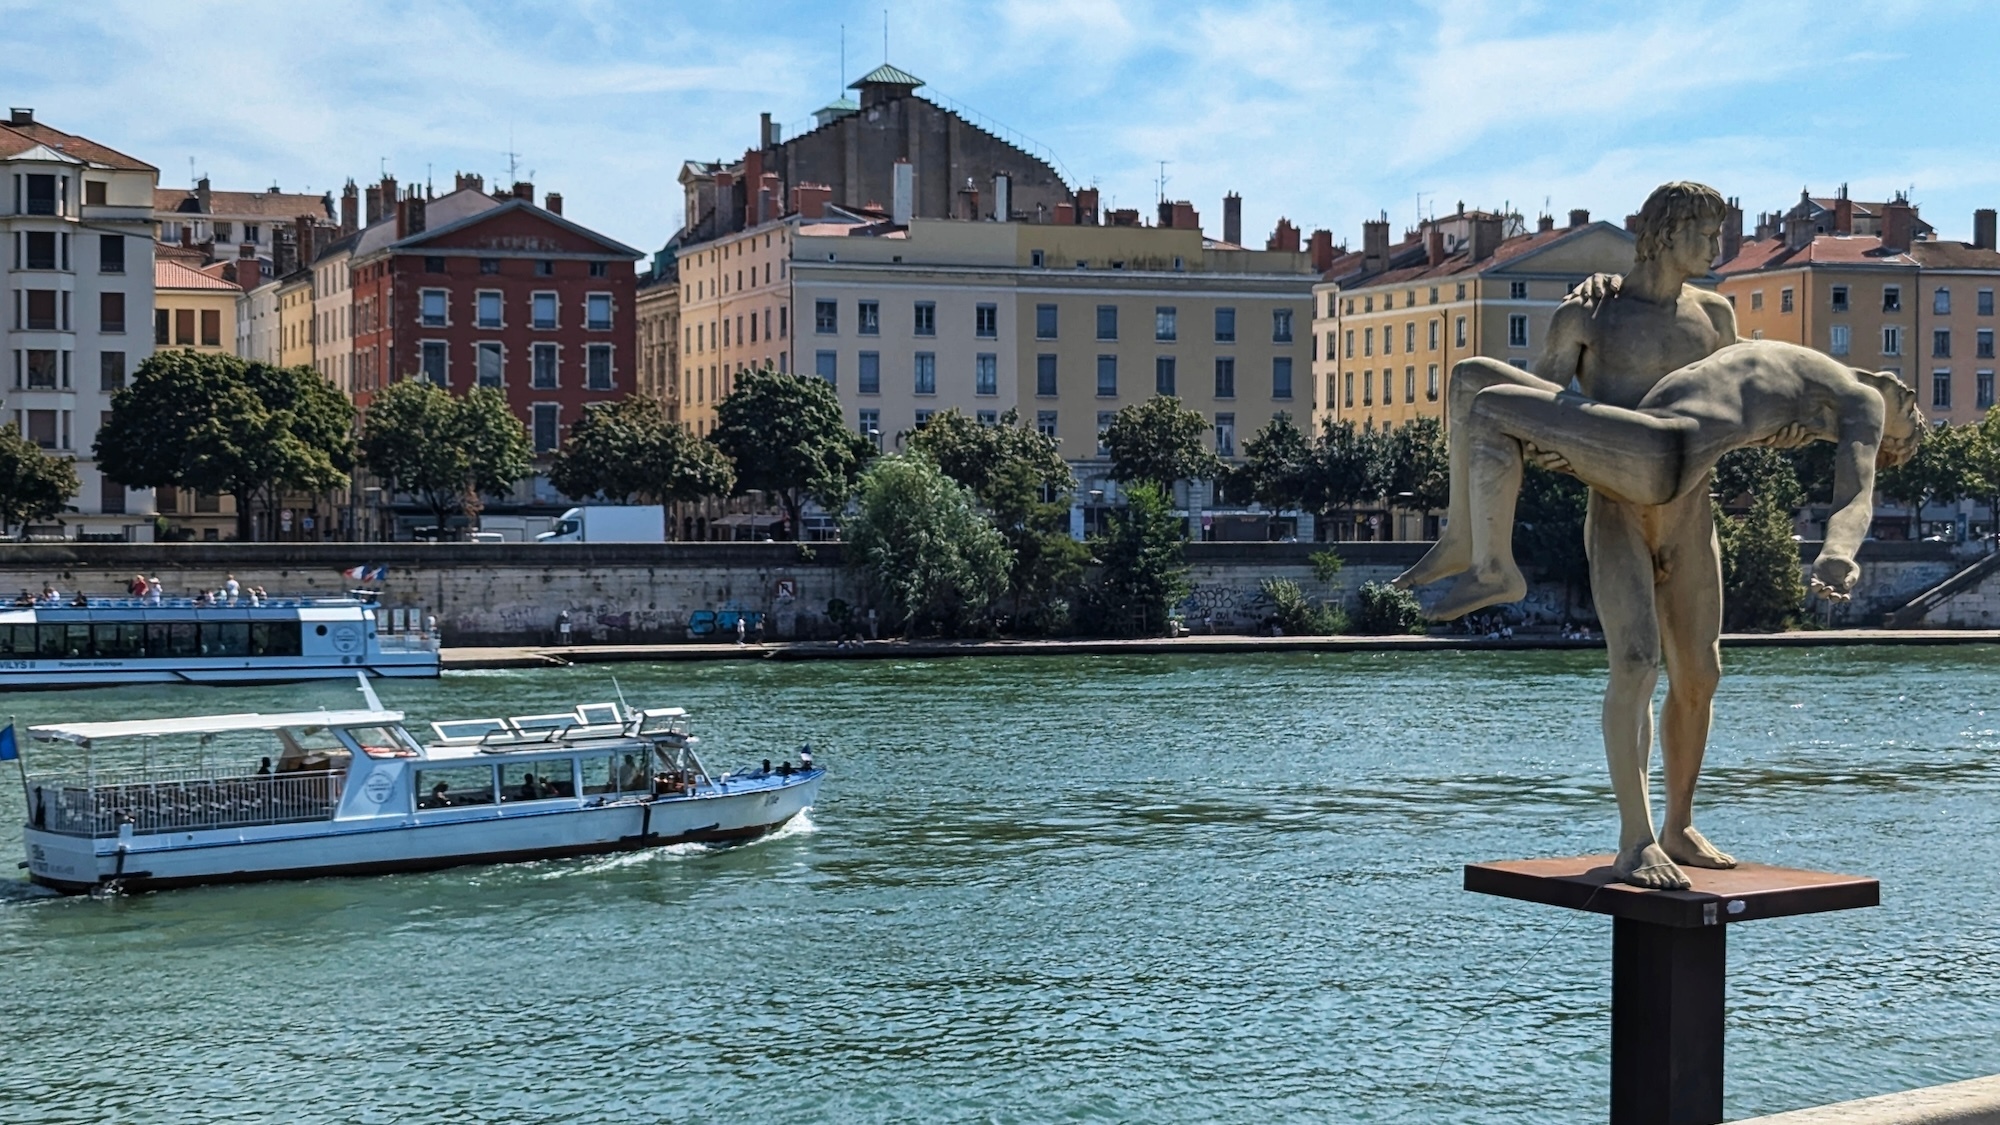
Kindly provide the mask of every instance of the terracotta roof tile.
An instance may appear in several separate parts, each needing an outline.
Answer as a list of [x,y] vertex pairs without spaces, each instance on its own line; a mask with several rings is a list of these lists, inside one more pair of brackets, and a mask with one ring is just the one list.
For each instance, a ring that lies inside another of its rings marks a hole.
[[316,218],[333,218],[328,202],[324,196],[307,193],[210,191],[210,211],[200,212],[197,194],[189,189],[156,188],[154,194],[155,212],[202,213],[224,216],[244,215],[288,220],[301,215],[310,215]]
[[1795,248],[1788,247],[1782,238],[1746,240],[1737,256],[1717,268],[1717,274],[1725,277],[1763,270],[1802,268],[1817,265],[1875,265],[1908,266],[1918,264],[1910,253],[1884,250],[1880,237],[1856,235],[1819,235],[1806,245]]
[[57,130],[38,122],[27,124],[0,124],[0,156],[13,155],[38,145],[46,145],[83,160],[115,169],[158,172],[156,168],[98,143]]
[[155,289],[196,290],[236,290],[237,286],[209,276],[201,271],[176,262],[155,260]]

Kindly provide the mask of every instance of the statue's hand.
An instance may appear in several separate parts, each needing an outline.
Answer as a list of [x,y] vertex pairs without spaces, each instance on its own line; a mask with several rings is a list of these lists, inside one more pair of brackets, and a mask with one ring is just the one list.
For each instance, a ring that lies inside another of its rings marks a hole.
[[1860,576],[1859,564],[1851,557],[1823,554],[1814,562],[1812,576],[1812,588],[1814,593],[1835,600],[1844,600],[1850,595]]
[[1595,305],[1617,296],[1622,286],[1622,276],[1608,273],[1596,273],[1586,278],[1573,289],[1566,300],[1579,302],[1589,305]]

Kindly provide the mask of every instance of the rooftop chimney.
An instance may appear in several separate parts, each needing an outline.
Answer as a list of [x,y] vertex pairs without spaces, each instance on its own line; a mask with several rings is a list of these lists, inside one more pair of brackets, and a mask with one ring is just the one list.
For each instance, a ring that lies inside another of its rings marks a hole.
[[1721,234],[1721,262],[1731,261],[1740,254],[1743,240],[1744,215],[1740,207],[1740,198],[1731,196],[1726,202],[1726,212]]
[[365,222],[371,226],[381,218],[382,209],[380,188],[376,185],[370,185],[364,189],[365,205]]
[[1503,222],[1501,217],[1481,215],[1471,220],[1469,260],[1474,262],[1485,261],[1492,256],[1503,237]]
[[534,200],[534,187],[532,183],[517,181],[512,186],[512,198],[521,200],[532,204]]
[[1833,211],[1833,233],[1837,235],[1853,235],[1854,205],[1849,197],[1847,183],[1840,184]]
[[210,182],[208,177],[204,175],[196,181],[195,194],[198,201],[200,211],[205,214],[212,213]]
[[1011,176],[1004,172],[996,172],[993,178],[993,220],[1001,222],[1011,221]]
[[1537,229],[1538,233],[1546,233],[1553,230],[1555,224],[1553,216],[1548,214],[1543,214],[1538,217]]
[[1223,202],[1223,241],[1237,245],[1241,245],[1241,196],[1232,191],[1225,195]]
[[296,250],[296,269],[309,266],[316,255],[315,239],[316,229],[308,216],[298,216],[293,219],[294,243]]
[[1074,204],[1064,202],[1056,204],[1053,213],[1053,222],[1058,225],[1076,225],[1076,208]]
[[1299,230],[1286,218],[1282,216],[1278,221],[1273,233],[1267,241],[1266,249],[1272,251],[1298,252],[1300,248]]
[[1903,195],[1899,194],[1883,210],[1881,242],[1884,249],[1899,253],[1909,251],[1912,242],[1916,213]]
[[1100,225],[1099,211],[1100,201],[1099,188],[1079,189],[1076,194],[1076,221],[1077,225],[1094,226]]
[[1330,231],[1323,229],[1313,231],[1308,243],[1313,269],[1318,272],[1323,272],[1331,267],[1333,252],[1332,236]]
[[1996,210],[1991,208],[1975,209],[1973,221],[1974,245],[1978,249],[1996,250]]
[[1639,226],[1639,219],[1640,217],[1638,213],[1629,213],[1624,220],[1624,227],[1628,232],[1637,233]]
[[957,217],[963,220],[975,220],[979,218],[979,193],[972,179],[968,177],[959,192]]
[[1444,233],[1434,222],[1426,225],[1425,238],[1426,260],[1428,265],[1435,266],[1442,263],[1446,257]]
[[11,107],[9,124],[18,126],[34,124],[34,110],[30,107]]
[[772,116],[769,112],[760,113],[760,149],[769,149],[777,143],[777,130],[773,123]]
[[380,206],[383,217],[390,217],[396,202],[400,197],[398,191],[398,184],[394,177],[384,174],[381,179],[380,184],[381,199]]
[[807,182],[794,187],[791,194],[791,210],[807,220],[818,220],[824,217],[825,207],[831,201],[832,191],[831,186]]
[[261,263],[257,257],[255,244],[245,242],[239,249],[240,256],[236,263],[236,280],[241,289],[247,292],[258,287],[261,283]]
[[1590,224],[1590,212],[1586,209],[1571,209],[1568,213],[1568,226],[1573,229]]
[[482,173],[455,173],[454,182],[454,192],[469,189],[483,194],[485,190]]
[[427,201],[412,191],[410,197],[399,202],[397,206],[397,235],[399,239],[416,235],[427,229],[426,218]]
[[359,205],[358,190],[351,177],[343,187],[340,204],[340,226],[343,234],[351,233],[358,229],[358,213]]
[[1386,269],[1387,265],[1390,225],[1384,213],[1379,219],[1363,221],[1363,272],[1376,273]]
[[543,205],[544,209],[553,214],[562,215],[563,196],[557,192],[550,192],[545,195]]
[[896,225],[907,226],[913,217],[914,195],[914,167],[907,159],[897,159],[892,170],[892,195],[891,218]]

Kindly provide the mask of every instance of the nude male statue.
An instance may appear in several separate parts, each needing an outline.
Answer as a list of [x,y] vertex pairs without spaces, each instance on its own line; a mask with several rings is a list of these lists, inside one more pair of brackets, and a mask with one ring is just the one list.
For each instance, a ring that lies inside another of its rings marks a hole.
[[[1736,861],[1710,844],[1692,824],[1692,798],[1706,746],[1720,664],[1722,589],[1719,552],[1706,491],[1694,488],[1654,503],[1620,499],[1593,488],[1584,529],[1593,594],[1607,641],[1610,673],[1602,714],[1603,739],[1622,824],[1615,870],[1623,881],[1646,888],[1683,889],[1690,884],[1678,865],[1730,868]],[[1448,433],[1466,432],[1476,396],[1488,387],[1515,386],[1559,394],[1575,382],[1584,396],[1612,407],[1634,409],[1663,377],[1738,341],[1733,310],[1724,298],[1686,283],[1706,274],[1718,254],[1726,204],[1714,188],[1679,181],[1655,189],[1640,211],[1634,269],[1618,285],[1587,285],[1555,311],[1544,352],[1530,374],[1483,356],[1455,365],[1448,389]],[[1668,801],[1662,833],[1655,835],[1647,785],[1647,767],[1653,740],[1652,698],[1663,654],[1669,681],[1662,735]],[[1471,564],[1471,536],[1447,536],[1396,583],[1408,587],[1462,572]],[[1451,442],[1448,527],[1469,527],[1470,444]]]

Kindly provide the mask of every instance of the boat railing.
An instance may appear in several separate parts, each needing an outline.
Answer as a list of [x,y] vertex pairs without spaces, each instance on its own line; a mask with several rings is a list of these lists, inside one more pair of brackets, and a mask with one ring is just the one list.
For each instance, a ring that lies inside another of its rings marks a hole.
[[377,640],[380,650],[384,652],[437,652],[439,648],[439,639],[435,634],[429,635],[417,633],[378,633]]
[[303,595],[269,596],[253,599],[246,594],[233,598],[199,598],[191,596],[144,598],[127,595],[85,595],[86,604],[78,604],[72,596],[49,600],[36,599],[31,603],[18,600],[0,604],[0,608],[49,610],[62,609],[104,609],[127,608],[135,609],[186,608],[208,609],[251,608],[292,608],[351,604],[356,600],[349,596],[317,596]]
[[339,802],[345,778],[343,770],[310,770],[244,775],[233,770],[192,768],[134,771],[124,775],[39,777],[29,780],[30,825],[52,832],[87,837],[117,837],[128,823],[134,835],[241,827],[330,819]]

